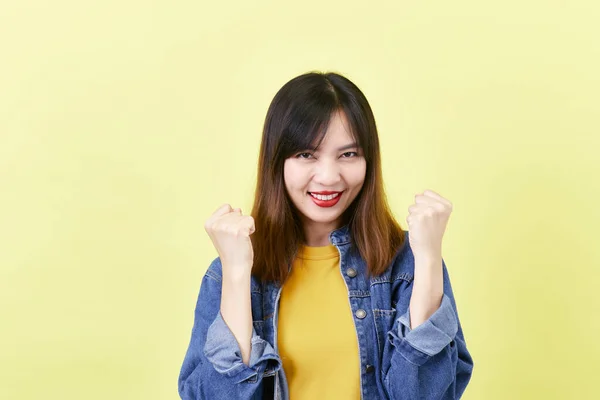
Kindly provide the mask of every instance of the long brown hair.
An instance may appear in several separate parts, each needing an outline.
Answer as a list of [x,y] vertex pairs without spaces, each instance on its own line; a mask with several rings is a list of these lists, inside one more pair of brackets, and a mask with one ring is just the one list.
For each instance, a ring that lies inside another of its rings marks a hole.
[[253,275],[264,281],[274,281],[283,284],[288,277],[290,266],[300,246],[305,243],[304,231],[297,211],[286,191],[283,170],[285,160],[300,151],[318,147],[325,135],[331,116],[337,111],[343,111],[350,125],[352,135],[363,152],[367,164],[365,180],[362,189],[342,217],[344,224],[348,224],[352,247],[366,262],[369,276],[377,276],[384,272],[405,240],[404,232],[391,213],[383,187],[379,142],[375,120],[367,99],[355,84],[340,74],[332,72],[326,73],[312,71],[293,78],[278,91],[270,104],[264,124],[258,164],[257,183],[251,215],[255,222],[255,232],[251,237],[254,253]]

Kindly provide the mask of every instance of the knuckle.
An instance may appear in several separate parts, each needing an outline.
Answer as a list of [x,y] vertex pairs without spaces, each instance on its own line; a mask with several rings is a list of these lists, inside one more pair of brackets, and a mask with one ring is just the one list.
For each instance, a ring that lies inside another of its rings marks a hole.
[[227,224],[219,223],[221,224],[217,224],[214,229],[215,229],[216,232],[223,233],[227,234],[229,231],[229,227]]

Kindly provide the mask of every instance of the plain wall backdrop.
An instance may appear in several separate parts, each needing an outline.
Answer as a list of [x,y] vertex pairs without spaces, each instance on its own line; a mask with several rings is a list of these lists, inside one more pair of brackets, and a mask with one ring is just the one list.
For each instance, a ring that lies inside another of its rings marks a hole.
[[597,376],[600,369],[599,227],[600,221],[600,99],[600,3],[593,1],[388,1],[384,2],[314,1],[115,1],[100,2],[23,0],[2,2],[0,15],[0,399],[177,399],[177,378],[191,332],[195,303],[203,274],[217,254],[203,228],[204,222],[223,202],[250,212],[262,126],[269,102],[281,86],[296,75],[312,70],[341,72],[356,83],[369,99],[379,127],[386,189],[392,207],[402,227],[415,194],[431,188],[453,202],[454,208],[444,239],[443,256],[449,269],[467,342],[476,366],[464,399],[600,399]]

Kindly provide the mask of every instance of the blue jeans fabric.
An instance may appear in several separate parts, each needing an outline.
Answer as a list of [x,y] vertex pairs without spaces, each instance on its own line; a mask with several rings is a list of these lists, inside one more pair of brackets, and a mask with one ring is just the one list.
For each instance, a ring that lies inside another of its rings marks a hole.
[[[330,233],[330,242],[337,247],[340,254],[340,271],[346,283],[359,346],[359,352],[361,399],[367,400],[459,399],[470,380],[474,364],[465,342],[446,266],[443,259],[443,298],[440,306],[429,319],[414,329],[410,329],[409,305],[414,274],[414,259],[409,243],[407,230],[405,242],[390,265],[382,275],[367,279],[365,261],[355,252],[351,250],[349,229],[346,225]],[[195,316],[190,341],[179,376],[179,393],[182,400],[199,400],[266,399],[289,400],[289,392],[285,374],[277,349],[277,319],[281,285],[273,283],[262,283],[253,276],[251,282],[251,295],[253,327],[249,365],[243,363],[238,343],[222,317],[220,310],[222,267],[217,257],[210,265],[203,278],[195,310]],[[362,313],[355,314],[357,310],[366,310],[366,316]],[[350,267],[358,273],[347,272]]]

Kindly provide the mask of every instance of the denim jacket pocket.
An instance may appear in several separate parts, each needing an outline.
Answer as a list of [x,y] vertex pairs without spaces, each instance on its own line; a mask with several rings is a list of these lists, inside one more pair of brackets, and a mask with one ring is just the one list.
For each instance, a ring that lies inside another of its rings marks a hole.
[[390,310],[374,309],[373,314],[376,331],[378,348],[378,353],[381,358],[381,354],[382,355],[388,331],[391,329],[394,323],[394,318],[397,310]]

